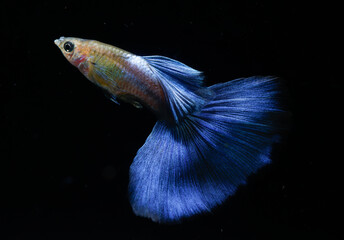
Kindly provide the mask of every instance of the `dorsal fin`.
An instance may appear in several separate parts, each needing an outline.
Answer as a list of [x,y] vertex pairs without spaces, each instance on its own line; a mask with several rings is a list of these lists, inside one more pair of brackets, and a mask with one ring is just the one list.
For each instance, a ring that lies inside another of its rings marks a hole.
[[202,86],[203,80],[204,78],[201,72],[194,69],[178,61],[162,56],[145,56],[144,58],[148,63],[153,71],[157,76],[164,90],[168,104],[169,104],[171,114],[174,121],[176,123],[180,122],[184,117],[191,113],[200,109],[209,99],[211,95],[211,92]]
[[175,79],[185,83],[185,84],[194,86],[195,87],[201,87],[203,83],[203,79],[204,79],[202,72],[201,72],[190,67],[176,60],[167,57],[155,55],[156,56],[145,56],[143,57],[150,65],[167,74],[171,76]]

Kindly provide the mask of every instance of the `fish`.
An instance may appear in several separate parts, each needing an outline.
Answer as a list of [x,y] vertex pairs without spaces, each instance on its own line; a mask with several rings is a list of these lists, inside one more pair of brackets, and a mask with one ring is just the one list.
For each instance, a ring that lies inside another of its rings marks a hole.
[[278,141],[287,128],[289,114],[284,104],[285,92],[279,78],[270,76],[255,76],[237,79],[208,86],[204,86],[204,73],[176,60],[163,56],[139,56],[111,45],[97,41],[71,37],[61,37],[54,41],[66,59],[74,66],[89,80],[104,90],[114,103],[126,102],[137,108],[146,107],[156,116],[157,122],[143,145],[137,152],[130,167],[128,193],[133,212],[138,216],[149,218],[155,222],[164,223],[179,223],[191,217],[208,213],[234,195],[239,186],[246,184],[249,176],[271,162],[271,153],[273,145]]

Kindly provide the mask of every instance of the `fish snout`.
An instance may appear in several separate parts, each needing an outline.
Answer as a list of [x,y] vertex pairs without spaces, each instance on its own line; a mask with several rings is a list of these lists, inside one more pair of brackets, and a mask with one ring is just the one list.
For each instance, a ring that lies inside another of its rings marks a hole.
[[60,45],[65,39],[63,36],[58,39],[54,40],[54,42],[57,46],[61,46]]

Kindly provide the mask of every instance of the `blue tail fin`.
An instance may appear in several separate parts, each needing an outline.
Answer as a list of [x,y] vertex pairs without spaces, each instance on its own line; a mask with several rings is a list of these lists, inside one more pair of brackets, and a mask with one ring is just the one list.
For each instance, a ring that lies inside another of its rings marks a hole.
[[281,93],[278,80],[270,77],[253,77],[235,80],[226,83],[213,85],[207,89],[213,92],[213,99],[203,105],[202,109],[186,116],[180,123],[173,126],[169,125],[164,121],[158,121],[149,137],[138,152],[130,168],[130,182],[129,189],[130,199],[134,212],[138,215],[150,218],[158,222],[173,222],[200,213],[209,211],[215,206],[221,203],[229,196],[234,194],[238,186],[245,183],[247,176],[266,164],[270,162],[269,154],[273,143],[277,140],[283,125],[285,114],[280,105]]

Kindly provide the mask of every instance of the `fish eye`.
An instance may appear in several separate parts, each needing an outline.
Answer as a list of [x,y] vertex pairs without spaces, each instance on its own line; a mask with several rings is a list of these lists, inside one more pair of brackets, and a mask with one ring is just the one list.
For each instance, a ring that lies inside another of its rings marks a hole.
[[66,52],[70,52],[73,51],[74,47],[74,44],[71,42],[67,41],[64,45],[64,49]]

